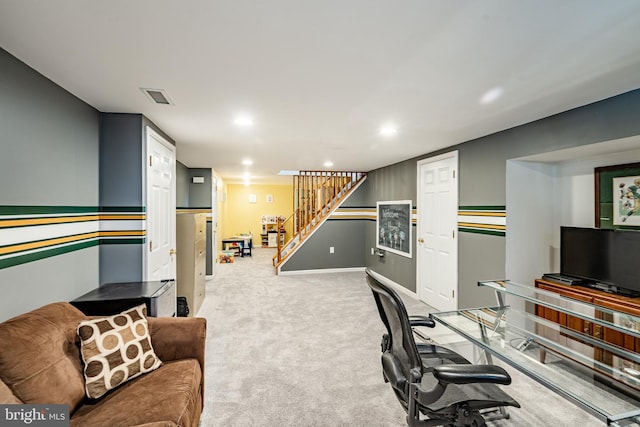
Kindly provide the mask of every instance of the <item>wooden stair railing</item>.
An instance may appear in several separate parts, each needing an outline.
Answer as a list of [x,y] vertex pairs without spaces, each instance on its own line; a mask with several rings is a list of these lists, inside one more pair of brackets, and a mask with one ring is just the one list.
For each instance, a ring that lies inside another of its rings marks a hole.
[[[279,217],[277,227],[278,233],[276,254],[272,260],[274,266],[278,267],[292,251],[294,247],[300,244],[342,201],[367,175],[363,172],[327,171],[301,171],[293,177],[294,205],[293,213],[287,218],[282,221]],[[282,243],[281,235],[282,231],[291,236],[286,242]]]

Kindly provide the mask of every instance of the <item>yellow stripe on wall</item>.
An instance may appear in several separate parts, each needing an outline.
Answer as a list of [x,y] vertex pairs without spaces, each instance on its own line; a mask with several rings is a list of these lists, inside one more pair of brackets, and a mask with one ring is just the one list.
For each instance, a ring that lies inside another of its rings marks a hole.
[[490,229],[502,230],[506,230],[506,226],[504,225],[485,224],[471,223],[459,222],[458,225],[460,227],[478,227]]
[[32,218],[14,219],[0,220],[0,228],[17,227],[39,225],[43,225],[78,222],[95,221],[100,219],[100,215],[87,215],[85,216],[57,217]]
[[0,248],[0,255],[5,255],[11,253],[42,248],[50,246],[79,241],[99,237],[99,232],[92,232],[76,235],[44,240],[41,241],[24,243]]
[[493,212],[473,211],[459,211],[458,215],[463,216],[481,216],[500,217],[506,217],[506,212]]

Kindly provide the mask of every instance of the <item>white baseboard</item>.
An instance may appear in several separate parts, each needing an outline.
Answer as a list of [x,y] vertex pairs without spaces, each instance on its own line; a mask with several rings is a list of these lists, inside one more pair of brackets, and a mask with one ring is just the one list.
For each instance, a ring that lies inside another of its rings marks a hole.
[[280,271],[278,275],[291,275],[314,274],[334,273],[357,272],[364,272],[365,267],[352,267],[350,268],[338,268],[320,269],[302,270],[284,271]]
[[375,271],[370,269],[373,274],[375,278],[390,286],[395,290],[408,296],[418,301],[417,293],[416,293],[397,283],[391,280],[386,277]]

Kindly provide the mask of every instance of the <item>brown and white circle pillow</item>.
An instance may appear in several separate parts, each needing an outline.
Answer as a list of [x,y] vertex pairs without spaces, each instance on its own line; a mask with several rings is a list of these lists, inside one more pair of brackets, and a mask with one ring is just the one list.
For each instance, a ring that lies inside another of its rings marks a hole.
[[79,322],[77,332],[81,340],[81,352],[85,365],[84,372],[86,393],[89,398],[98,398],[127,381],[158,368],[162,363],[155,353],[151,344],[146,315],[146,306],[143,304],[113,316]]

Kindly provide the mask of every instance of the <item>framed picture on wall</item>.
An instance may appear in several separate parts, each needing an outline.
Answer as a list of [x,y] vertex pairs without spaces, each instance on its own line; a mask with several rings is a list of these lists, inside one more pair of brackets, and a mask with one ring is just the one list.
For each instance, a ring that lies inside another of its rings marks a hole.
[[613,219],[614,225],[640,225],[640,175],[632,175],[634,176],[617,177],[613,178],[613,192],[615,196],[613,206]]
[[410,258],[412,257],[412,229],[411,225],[412,215],[412,200],[404,200],[402,201],[377,201],[376,231],[376,247],[380,249]]
[[595,168],[594,172],[595,184],[595,228],[625,228],[636,229],[640,228],[640,163],[632,163]]

